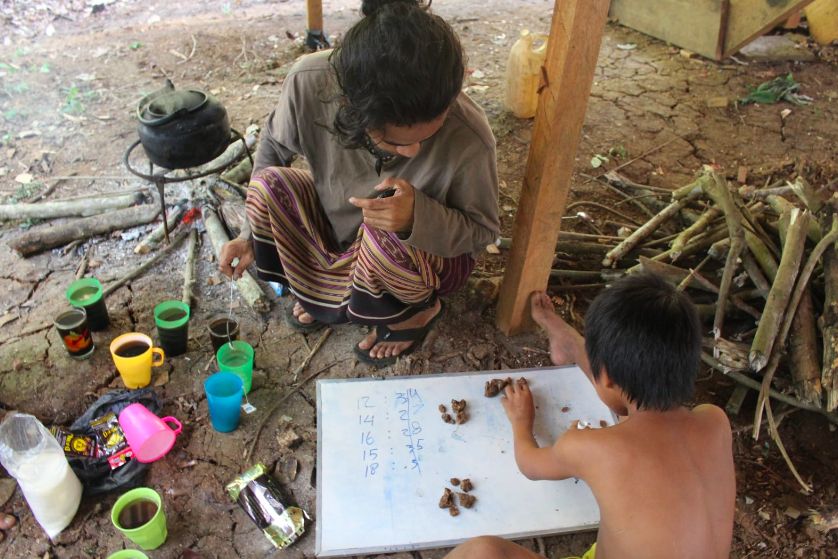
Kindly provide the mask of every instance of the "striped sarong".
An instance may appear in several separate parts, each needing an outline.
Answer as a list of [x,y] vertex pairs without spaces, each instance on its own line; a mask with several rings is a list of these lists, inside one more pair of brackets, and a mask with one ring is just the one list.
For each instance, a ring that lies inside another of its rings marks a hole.
[[332,324],[350,321],[370,325],[399,323],[435,303],[437,296],[449,294],[463,287],[475,264],[470,254],[449,258],[433,255],[406,245],[393,233],[361,225],[355,239],[347,249],[338,247],[330,224],[318,200],[312,176],[308,171],[283,167],[269,167],[253,175],[249,186],[246,205],[253,236],[256,264],[259,278],[279,282],[289,287],[304,309],[316,320]]

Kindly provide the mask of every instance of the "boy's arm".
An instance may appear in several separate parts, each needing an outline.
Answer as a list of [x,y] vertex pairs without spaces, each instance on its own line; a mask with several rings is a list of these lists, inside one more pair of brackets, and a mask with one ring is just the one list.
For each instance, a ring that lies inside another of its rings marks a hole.
[[583,432],[571,429],[559,438],[553,446],[540,448],[537,443],[533,434],[534,410],[532,396],[526,383],[518,381],[507,386],[502,402],[513,429],[515,459],[520,471],[529,479],[536,480],[548,479],[557,480],[579,476],[579,460],[582,455],[580,438],[584,438]]

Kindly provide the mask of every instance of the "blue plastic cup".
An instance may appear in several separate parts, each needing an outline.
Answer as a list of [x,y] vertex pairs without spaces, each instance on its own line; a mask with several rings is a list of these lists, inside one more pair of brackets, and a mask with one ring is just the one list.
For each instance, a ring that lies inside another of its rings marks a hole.
[[219,372],[208,377],[204,383],[212,426],[216,431],[224,433],[234,431],[239,424],[243,394],[243,381],[237,374],[226,372]]

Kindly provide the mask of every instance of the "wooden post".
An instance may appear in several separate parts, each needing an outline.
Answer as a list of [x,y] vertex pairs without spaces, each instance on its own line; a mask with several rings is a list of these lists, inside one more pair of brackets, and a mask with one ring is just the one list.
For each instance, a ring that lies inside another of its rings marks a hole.
[[307,30],[314,32],[322,32],[323,28],[323,23],[322,0],[307,0]]
[[497,325],[505,334],[513,334],[531,324],[528,301],[531,291],[544,289],[548,281],[551,265],[570,186],[576,152],[578,147],[610,0],[556,0],[553,16],[547,56],[542,74],[542,88],[535,120],[527,166],[513,232],[511,249],[500,294],[497,313]]

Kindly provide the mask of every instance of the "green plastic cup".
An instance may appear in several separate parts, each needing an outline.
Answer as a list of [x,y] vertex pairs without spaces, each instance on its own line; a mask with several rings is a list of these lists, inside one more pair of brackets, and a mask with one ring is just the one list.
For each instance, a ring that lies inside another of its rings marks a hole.
[[65,292],[67,298],[71,305],[75,307],[84,308],[87,314],[88,322],[89,326],[92,331],[98,331],[103,330],[109,326],[109,317],[103,293],[103,288],[99,280],[95,278],[90,277],[80,279],[72,282]]
[[148,559],[147,555],[137,550],[129,549],[125,549],[127,550],[122,550],[108,556],[107,559]]
[[167,538],[167,525],[161,497],[157,492],[150,488],[140,487],[127,492],[118,499],[112,508],[111,519],[114,526],[130,540],[144,550],[152,550],[161,546]]
[[186,353],[188,342],[188,330],[190,315],[190,306],[178,300],[169,300],[156,305],[153,312],[161,347],[162,347],[167,357],[177,356]]
[[216,356],[220,372],[230,372],[239,376],[242,380],[245,394],[250,393],[252,382],[252,375],[254,359],[254,351],[253,347],[244,341],[236,340],[223,344],[218,350]]

